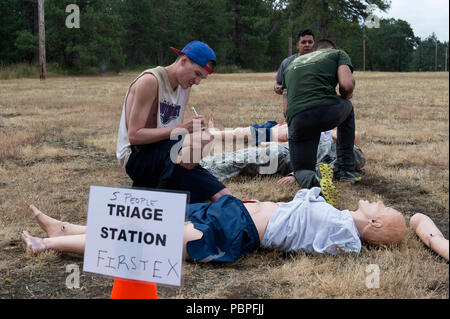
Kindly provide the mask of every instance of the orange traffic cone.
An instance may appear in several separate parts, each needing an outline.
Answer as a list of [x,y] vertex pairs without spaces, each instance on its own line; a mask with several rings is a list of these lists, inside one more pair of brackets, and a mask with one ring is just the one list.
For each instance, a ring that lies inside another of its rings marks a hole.
[[115,278],[111,295],[111,299],[157,299],[157,287],[156,283],[139,281],[117,278]]

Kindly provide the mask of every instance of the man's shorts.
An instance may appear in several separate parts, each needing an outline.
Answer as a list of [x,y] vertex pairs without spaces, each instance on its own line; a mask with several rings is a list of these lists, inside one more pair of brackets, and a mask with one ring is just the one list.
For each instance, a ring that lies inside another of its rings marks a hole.
[[275,121],[269,121],[262,125],[255,124],[250,127],[252,137],[254,138],[254,145],[259,145],[259,143],[264,142],[270,142],[272,137],[271,136],[271,128],[276,125],[279,124]]
[[170,157],[170,150],[180,140],[165,140],[156,143],[145,145],[132,147],[132,152],[126,166],[126,172],[133,181],[133,187],[155,188],[186,191],[190,191],[190,203],[196,203],[208,201],[214,195],[225,188],[225,185],[222,183],[209,172],[198,165],[192,170],[188,170],[172,161]]
[[191,204],[188,209],[188,220],[192,222],[195,229],[202,231],[203,235],[201,239],[187,242],[187,254],[192,261],[207,262],[213,261],[218,262],[233,262],[240,257],[248,254],[260,247],[260,239],[255,225],[246,208],[240,200],[230,195],[224,195],[213,203]]

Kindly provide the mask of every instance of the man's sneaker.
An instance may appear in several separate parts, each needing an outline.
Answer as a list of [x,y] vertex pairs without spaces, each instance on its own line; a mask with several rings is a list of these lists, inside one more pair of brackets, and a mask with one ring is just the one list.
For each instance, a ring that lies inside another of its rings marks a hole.
[[339,171],[334,174],[334,175],[337,180],[341,182],[348,182],[353,183],[361,181],[361,176],[358,172],[354,171]]
[[340,199],[340,195],[338,190],[333,183],[332,178],[333,180],[333,170],[329,164],[320,163],[319,168],[319,181],[321,189],[321,192],[326,201],[333,206],[336,206]]

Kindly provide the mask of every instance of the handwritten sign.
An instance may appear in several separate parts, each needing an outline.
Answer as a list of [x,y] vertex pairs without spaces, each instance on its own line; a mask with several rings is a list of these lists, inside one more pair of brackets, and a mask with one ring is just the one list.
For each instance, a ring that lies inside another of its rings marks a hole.
[[181,275],[183,255],[183,241],[184,223],[186,215],[187,193],[153,191],[149,190],[104,187],[91,185],[89,199],[86,240],[83,271],[110,276],[177,286],[181,286]]

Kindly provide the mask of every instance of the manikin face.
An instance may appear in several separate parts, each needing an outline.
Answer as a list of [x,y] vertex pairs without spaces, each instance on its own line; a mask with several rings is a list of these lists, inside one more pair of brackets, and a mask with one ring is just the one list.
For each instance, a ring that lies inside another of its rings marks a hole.
[[297,43],[297,48],[299,52],[299,56],[300,55],[306,54],[311,52],[314,45],[314,40],[313,36],[309,35],[306,35],[301,37]]
[[365,200],[360,200],[358,206],[359,211],[369,220],[376,220],[381,216],[384,214],[400,213],[398,211],[390,207],[386,207],[383,202],[380,201],[376,202],[372,202],[372,203]]
[[387,207],[380,201],[372,203],[364,200],[360,200],[357,212],[359,215],[358,221],[359,227],[357,226],[360,232],[361,238],[370,243],[375,244],[387,244],[387,245],[400,242],[406,234],[406,224],[403,215],[399,212],[391,207]]
[[185,56],[180,59],[181,66],[180,71],[178,76],[178,80],[183,89],[191,88],[194,84],[196,85],[200,84],[201,80],[206,78],[208,74],[206,70],[199,65],[191,61]]

